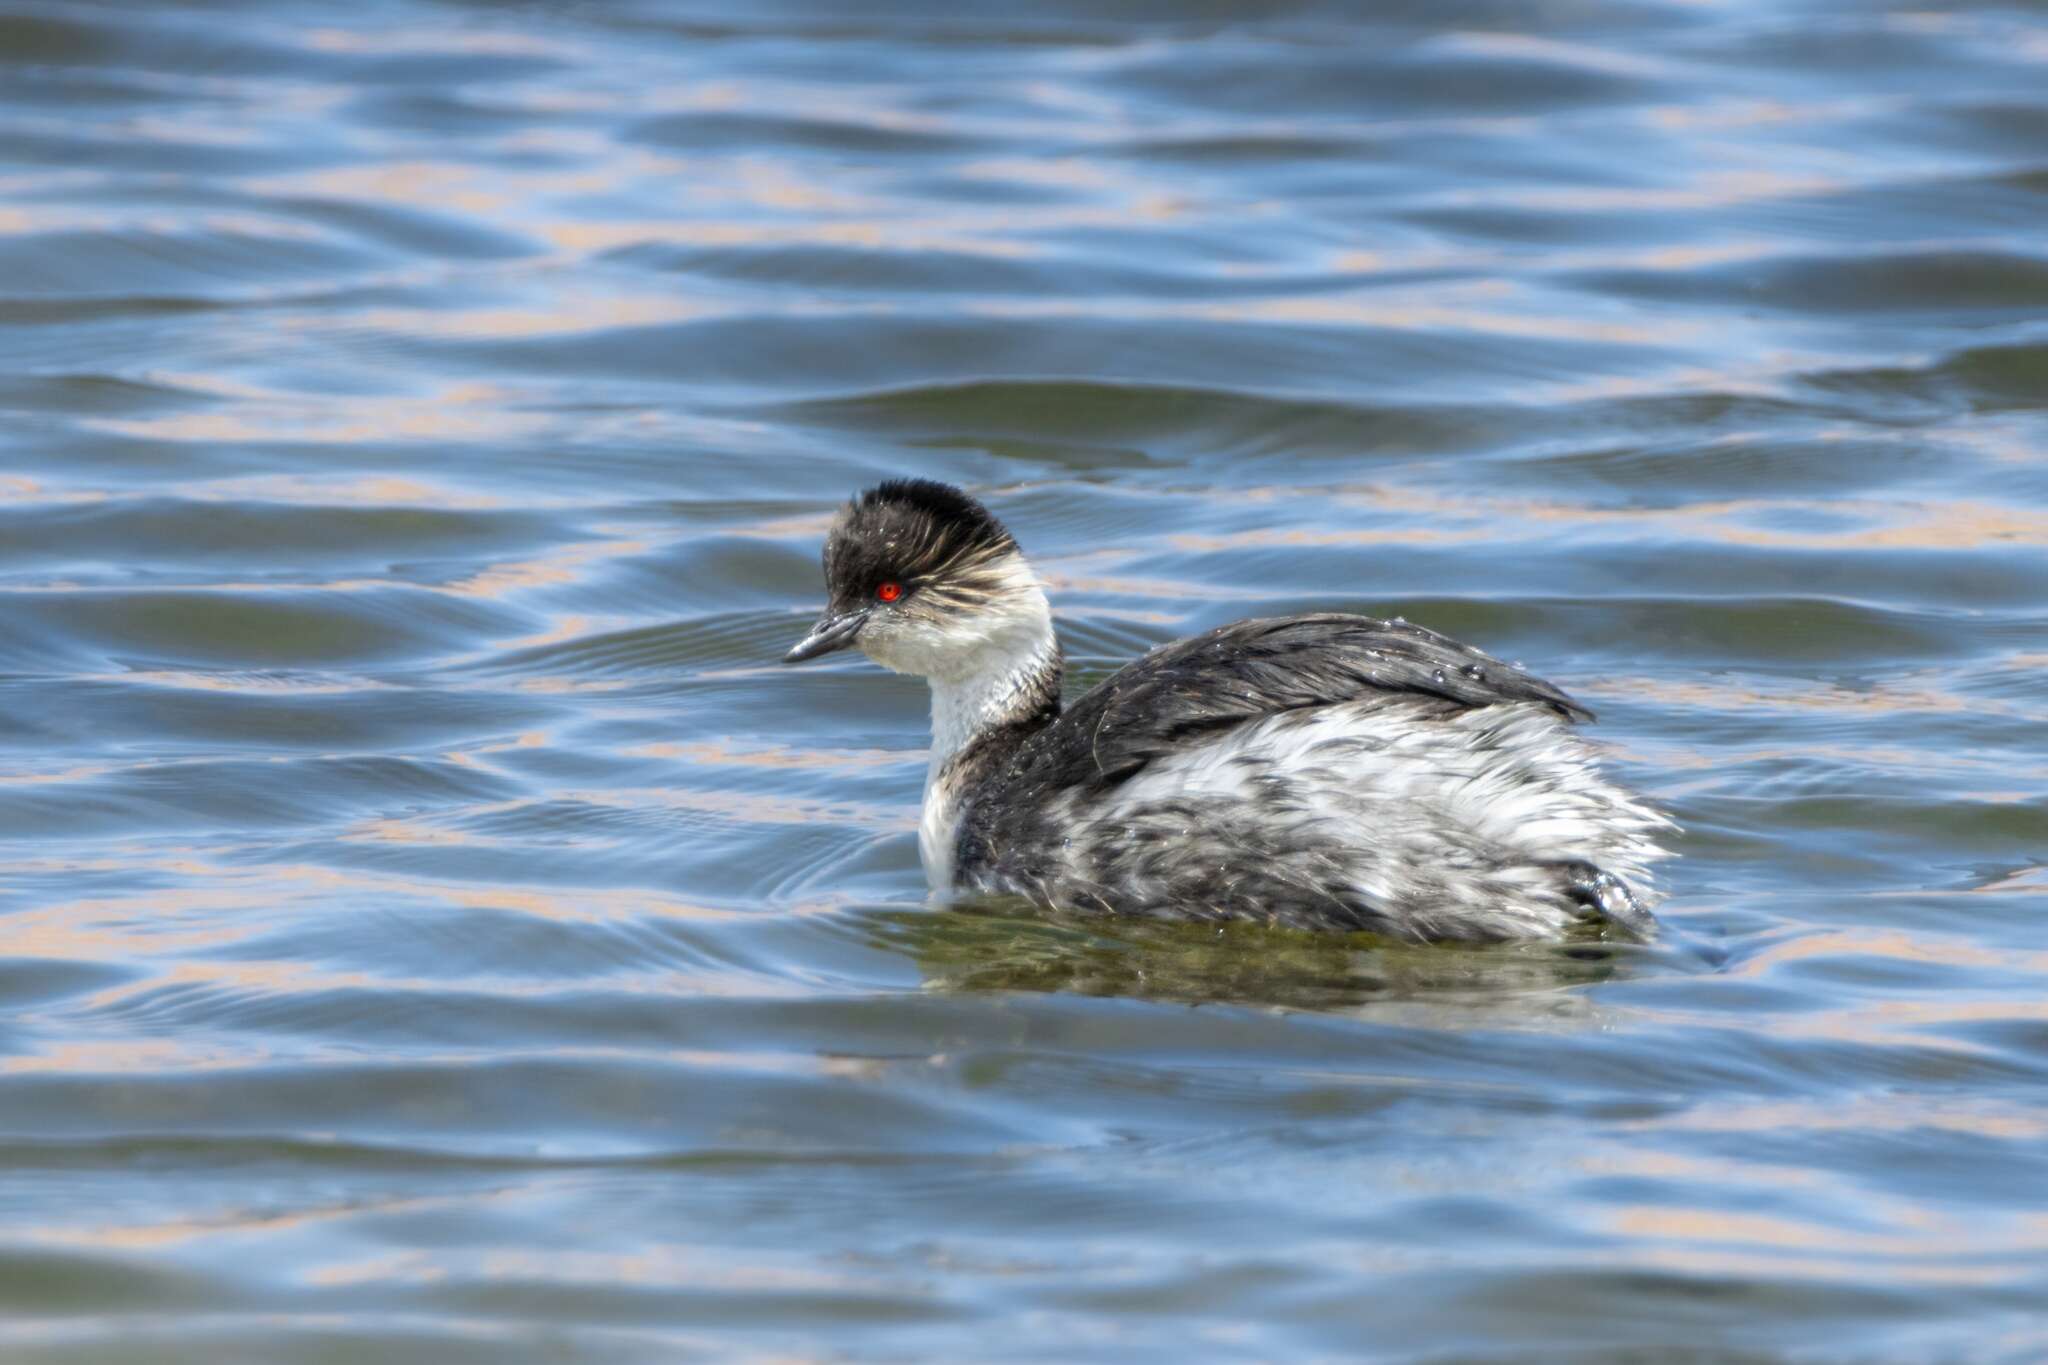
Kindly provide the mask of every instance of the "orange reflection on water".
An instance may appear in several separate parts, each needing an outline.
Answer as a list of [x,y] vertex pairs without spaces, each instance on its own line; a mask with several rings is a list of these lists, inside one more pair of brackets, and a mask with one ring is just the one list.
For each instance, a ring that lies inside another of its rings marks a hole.
[[[268,917],[285,911],[299,896],[353,896],[369,904],[420,899],[483,910],[504,910],[578,923],[642,918],[727,920],[740,914],[691,901],[664,889],[624,886],[566,886],[537,890],[522,886],[465,883],[309,863],[250,866],[152,850],[145,861],[118,859],[17,860],[8,866],[16,874],[150,871],[179,879],[180,884],[148,886],[126,893],[69,900],[12,912],[6,919],[9,952],[21,956],[123,962],[236,943],[269,927]],[[212,852],[227,859],[247,850],[232,846]]]
[[59,785],[68,783],[93,781],[117,770],[116,765],[101,763],[76,765],[46,772],[0,770],[0,786],[20,786]]
[[1656,105],[1643,110],[1635,117],[1660,129],[1698,133],[1801,123],[1820,123],[1865,117],[1884,111],[1886,101],[1865,97],[1795,101],[1765,98],[1722,98],[1689,105]]
[[197,501],[257,501],[308,505],[420,507],[437,510],[485,510],[504,506],[503,496],[386,472],[349,476],[289,474],[256,475],[214,481],[189,488],[182,495]]
[[399,26],[350,29],[320,27],[296,31],[293,39],[311,50],[336,53],[429,56],[442,54],[532,56],[571,60],[584,56],[582,47],[553,32],[544,38],[503,27],[442,27],[409,23]]
[[1984,894],[2031,893],[2037,894],[2048,892],[2048,866],[2032,866],[2000,875],[1978,886],[1968,888],[1971,892]]
[[37,1245],[100,1248],[119,1251],[146,1251],[178,1246],[208,1237],[299,1230],[336,1220],[410,1209],[414,1210],[466,1204],[477,1196],[467,1195],[460,1198],[387,1195],[349,1198],[285,1211],[268,1205],[257,1207],[235,1204],[212,1213],[151,1223],[95,1223],[84,1226],[53,1226],[18,1228],[17,1234]]
[[[1358,501],[1372,508],[1409,513],[1434,524],[1477,522],[1497,539],[1501,528],[1521,522],[1618,528],[1671,542],[1689,540],[1796,549],[1949,549],[1999,544],[2048,544],[2048,513],[2016,505],[1957,500],[1886,501],[1837,498],[1745,498],[1710,500],[1671,507],[1604,507],[1535,498],[1461,494],[1394,484],[1372,484],[1334,491],[1340,501]],[[1833,521],[1861,521],[1869,524],[1838,529],[1795,530],[1757,525],[1758,520],[1793,512]],[[1259,543],[1260,530],[1216,539],[1217,547]],[[1325,531],[1331,543],[1344,543],[1347,535],[1371,537],[1378,531]]]
[[269,394],[222,409],[161,414],[147,417],[78,417],[79,424],[121,434],[166,441],[248,443],[279,441],[327,444],[503,439],[545,431],[556,419],[544,413],[521,411],[502,402],[503,391],[494,385],[450,384],[426,396],[385,395],[372,400],[353,398],[343,401],[306,395]]
[[490,565],[468,576],[439,586],[438,590],[460,597],[499,598],[518,591],[575,583],[587,576],[582,570],[594,562],[644,553],[649,543],[635,538],[576,542],[554,547],[546,554],[528,559]]
[[631,679],[582,679],[562,677],[534,677],[517,680],[510,685],[510,691],[535,695],[563,696],[585,694],[596,694],[625,690],[636,685]]
[[[1789,961],[1846,956],[1873,956],[1907,962],[1957,968],[2001,971],[2048,971],[2048,951],[2023,952],[2005,948],[1992,949],[1951,938],[1918,937],[1898,929],[1852,928],[1808,933],[1771,944],[1740,961],[1727,964],[1722,971],[1731,976],[1761,976]],[[2042,1005],[2048,1009],[2048,994],[2044,994]]]
[[[706,220],[570,221],[546,224],[537,229],[555,246],[580,253],[595,253],[654,243],[705,248],[740,246],[754,247],[825,246],[902,253],[935,252],[1001,258],[1026,258],[1043,254],[1040,246],[1017,238],[992,236],[961,225],[949,227],[933,221],[910,226],[898,219],[876,218],[798,223]],[[819,301],[814,306],[843,312],[854,305]],[[758,313],[760,302],[734,303],[731,307]]]
[[1558,212],[1660,212],[1723,209],[1750,203],[1796,197],[1824,196],[1850,188],[1849,184],[1833,177],[1782,172],[1763,167],[1710,171],[1696,177],[1691,185],[1660,187],[1631,186],[1623,187],[1568,186],[1521,190],[1490,190],[1484,199],[1463,191],[1444,198],[1454,203],[1504,205]]
[[874,768],[901,765],[914,756],[899,751],[879,750],[797,750],[779,746],[763,749],[738,750],[723,741],[705,742],[655,742],[627,748],[619,752],[626,757],[676,759],[702,765],[811,769]]
[[1672,62],[1645,52],[1625,50],[1534,34],[1499,31],[1452,31],[1430,41],[1429,48],[1450,53],[1466,53],[1540,66],[1561,67],[1648,79],[1669,80],[1677,73]]
[[[1869,1232],[1805,1222],[1779,1215],[1684,1206],[1636,1204],[1616,1210],[1605,1221],[1615,1233],[1633,1238],[1750,1244],[1790,1249],[1822,1249],[1842,1253],[1892,1256],[1940,1254],[1941,1247],[1929,1244],[1931,1229],[1923,1227],[1909,1232]],[[1942,1230],[1959,1241],[1963,1230],[1953,1224]],[[1961,1245],[1951,1245],[1949,1251],[1964,1250]]]
[[1709,329],[1707,324],[1659,319],[1652,323],[1628,323],[1560,313],[1517,313],[1370,294],[1346,296],[1279,297],[1220,304],[1192,304],[1179,311],[1213,320],[1329,324],[1408,331],[1462,331],[1509,337],[1582,341],[1663,348],[1698,337]]
[[[311,1284],[329,1288],[399,1283],[436,1284],[451,1280],[525,1282],[569,1287],[629,1285],[691,1292],[718,1291],[738,1293],[866,1295],[876,1287],[866,1279],[852,1274],[821,1269],[812,1260],[801,1266],[749,1264],[679,1241],[632,1252],[602,1252],[560,1247],[527,1250],[500,1248],[479,1251],[414,1249],[378,1253],[352,1261],[315,1269],[307,1278]],[[500,1197],[523,1197],[516,1190]]]
[[[594,290],[566,290],[549,293],[546,306],[449,308],[378,307],[349,313],[350,322],[402,337],[511,339],[550,336],[562,336],[705,319],[738,310],[733,305],[715,305],[706,300],[692,300],[673,292],[646,292],[630,295],[607,294]],[[324,316],[310,325],[318,327],[330,326],[330,317]]]
[[1840,1183],[1837,1178],[1815,1168],[1700,1155],[1672,1150],[1605,1144],[1580,1155],[1576,1161],[1588,1175],[1606,1178],[1621,1177],[1667,1181],[1697,1181],[1728,1188],[1744,1185],[1803,1190]]
[[[1995,696],[1961,695],[1939,689],[1931,673],[1918,686],[1910,673],[1850,688],[1829,681],[1773,678],[1768,689],[1724,675],[1709,681],[1631,675],[1589,680],[1581,686],[1590,696],[1613,695],[1707,710],[1864,712],[1915,714],[1976,714],[2048,717],[2048,712]],[[2015,669],[2027,667],[2019,658],[2008,659],[2003,666]],[[1913,758],[1912,767],[1930,761],[1923,751]],[[1968,761],[1971,756],[1965,753],[1945,757]]]
[[[81,681],[164,687],[175,690],[193,690],[231,694],[342,695],[368,691],[397,691],[400,685],[366,677],[295,673],[288,675],[255,673],[246,671],[201,672],[190,670],[157,669],[118,673],[81,675]],[[151,765],[138,763],[137,769]]]
[[[1511,311],[1445,302],[1445,290],[1438,289],[1426,300],[1387,290],[1340,295],[1256,297],[1222,302],[1130,298],[1084,299],[1044,297],[977,298],[962,302],[964,312],[996,318],[1098,317],[1126,321],[1137,319],[1325,325],[1409,332],[1453,332],[1663,348],[1727,326],[1719,321],[1628,323],[1565,313]],[[1465,287],[1466,297],[1510,294],[1509,286],[1491,284]]]
[[[1791,1278],[1816,1278],[1865,1284],[1879,1268],[1886,1278],[1911,1283],[1942,1286],[1984,1286],[2025,1279],[2032,1269],[2024,1259],[2005,1265],[1885,1257],[1880,1262],[1843,1255],[1819,1255],[1798,1250],[1753,1246],[1743,1250],[1650,1242],[1630,1247],[1627,1256],[1632,1267],[1659,1269],[1690,1277],[1735,1279],[1756,1284]],[[1958,1256],[1970,1254],[1967,1245],[1951,1249]]]
[[1008,185],[1035,185],[1066,189],[1113,191],[1128,189],[1130,182],[1131,169],[1079,156],[1011,156],[986,158],[962,163],[951,172],[959,178]]
[[1822,1098],[1716,1099],[1671,1116],[1621,1121],[1623,1128],[1650,1131],[1781,1134],[1803,1131],[1845,1131],[1879,1133],[1908,1133],[1921,1129],[1957,1132],[2001,1140],[2048,1141],[2048,1112],[1991,1098],[1941,1092],[1929,1094],[1893,1089],[1880,1092]]
[[35,907],[10,914],[6,919],[7,951],[10,956],[117,963],[239,943],[256,931],[250,924],[223,916],[223,911],[258,910],[275,906],[279,898],[275,888],[236,890],[224,885],[208,884],[180,890],[161,888],[126,895],[88,898]]
[[45,1045],[39,1051],[0,1056],[0,1075],[17,1076],[35,1074],[153,1074],[166,1071],[221,1070],[245,1064],[251,1059],[251,1049],[225,1047],[217,1041],[210,1044],[196,1037],[168,1038],[70,1039]]

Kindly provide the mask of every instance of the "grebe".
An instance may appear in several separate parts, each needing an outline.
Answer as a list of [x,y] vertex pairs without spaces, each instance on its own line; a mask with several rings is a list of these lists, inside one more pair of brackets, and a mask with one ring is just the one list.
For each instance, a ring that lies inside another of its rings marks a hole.
[[1548,683],[1416,624],[1334,613],[1242,621],[1154,649],[1061,710],[1062,658],[1044,588],[1007,530],[979,501],[951,485],[895,479],[861,493],[837,517],[822,552],[830,605],[810,633],[785,656],[791,664],[854,646],[888,669],[923,676],[931,686],[933,739],[920,826],[920,853],[933,891],[1015,893],[1047,906],[1158,918],[1259,921],[1302,928],[1364,930],[1408,940],[1497,940],[1556,936],[1582,922],[1603,920],[1640,936],[1653,930],[1647,864],[1667,854],[1655,840],[1672,822],[1599,773],[1594,751],[1571,727],[1593,714]]

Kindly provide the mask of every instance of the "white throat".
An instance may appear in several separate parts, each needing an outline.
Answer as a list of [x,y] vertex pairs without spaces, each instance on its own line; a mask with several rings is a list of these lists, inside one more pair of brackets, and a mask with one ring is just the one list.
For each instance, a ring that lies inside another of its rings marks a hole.
[[928,677],[932,699],[932,764],[936,771],[981,733],[1015,718],[1019,710],[1032,702],[1037,681],[1054,661],[1056,646],[1049,619],[1042,634],[994,641],[979,656],[977,669],[958,677]]

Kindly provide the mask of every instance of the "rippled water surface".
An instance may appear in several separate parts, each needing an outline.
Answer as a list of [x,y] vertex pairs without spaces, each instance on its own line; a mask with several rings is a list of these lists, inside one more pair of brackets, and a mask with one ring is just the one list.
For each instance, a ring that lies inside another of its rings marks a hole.
[[[1298,4],[112,5],[5,3],[0,31],[0,1354],[10,1361],[1352,1358],[1603,1358],[1658,1344],[1747,1359],[2041,1360],[2048,1339],[2048,10],[1942,1],[1471,0]],[[864,665],[775,666],[821,599],[815,552],[833,505],[867,480],[912,471],[979,489],[1043,563],[1081,683],[1153,643],[1242,615],[1328,607],[1404,615],[1523,662],[1596,706],[1618,765],[1685,825],[1662,942],[1640,949],[1397,950],[1367,941],[1118,925],[925,905],[912,828],[927,742],[922,688]]]

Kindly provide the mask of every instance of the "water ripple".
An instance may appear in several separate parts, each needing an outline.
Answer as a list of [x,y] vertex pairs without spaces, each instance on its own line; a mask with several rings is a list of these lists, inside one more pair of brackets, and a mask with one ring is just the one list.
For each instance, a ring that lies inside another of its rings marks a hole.
[[[582,11],[398,1],[375,14],[22,4],[0,24],[0,1073],[0,1353],[21,1361],[857,1357],[1182,1358],[1640,1356],[2040,1359],[2048,815],[2039,763],[2048,571],[2043,25],[2023,7],[1617,1],[1242,7],[1054,4],[1020,14],[632,3]],[[1403,615],[1521,661],[1599,708],[1598,740],[1687,830],[1658,944],[1445,949],[927,904],[913,834],[929,721],[915,686],[855,662],[784,671],[774,662],[819,607],[818,543],[840,498],[901,472],[968,482],[1012,524],[1050,583],[1077,684],[1186,631],[1247,614],[1333,608]]]

